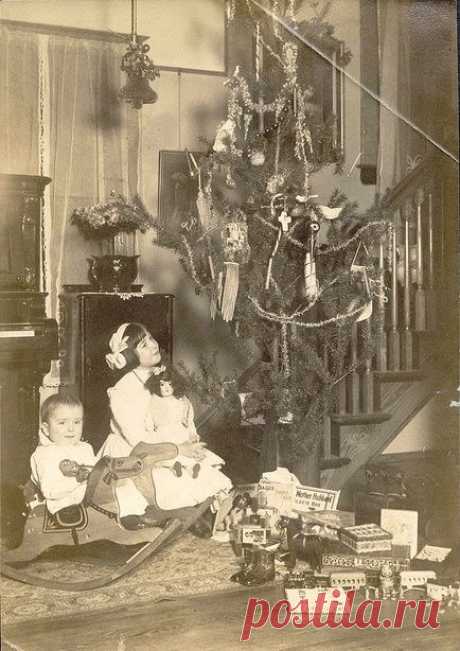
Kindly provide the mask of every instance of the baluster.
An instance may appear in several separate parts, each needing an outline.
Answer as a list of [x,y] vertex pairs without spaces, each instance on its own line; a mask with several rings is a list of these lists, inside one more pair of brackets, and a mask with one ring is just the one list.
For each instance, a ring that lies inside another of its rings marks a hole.
[[351,327],[351,360],[352,370],[348,377],[348,400],[349,410],[351,414],[359,414],[360,382],[360,377],[357,366],[358,366],[358,325],[355,321]]
[[433,331],[436,329],[437,311],[434,275],[434,253],[433,230],[433,188],[430,187],[428,195],[428,247],[429,251],[428,272],[427,312],[427,329]]
[[376,354],[376,364],[377,370],[382,371],[387,370],[387,343],[385,325],[385,304],[384,300],[385,296],[384,292],[385,288],[385,269],[384,246],[384,238],[382,237],[379,246],[379,270],[380,292],[378,299],[379,324],[378,343]]
[[[374,410],[374,387],[372,369],[372,357],[366,357],[364,364],[364,369],[361,376],[361,399],[362,411],[365,413],[372,413]],[[361,330],[363,339],[367,344],[370,340],[371,336],[371,327],[370,318],[368,320],[361,322]]]
[[322,452],[324,457],[330,457],[332,453],[331,438],[332,433],[331,432],[331,422],[330,418],[327,414],[323,420],[323,441]]
[[401,225],[400,210],[398,209],[394,216],[392,233],[391,234],[391,249],[392,253],[391,260],[391,329],[388,335],[388,368],[393,371],[400,370],[400,336],[398,320],[398,297],[399,293],[398,278],[398,235]]
[[337,414],[343,415],[347,413],[347,377],[343,377],[337,384]]
[[410,221],[413,215],[413,206],[409,199],[404,206],[404,329],[402,341],[403,347],[403,366],[405,370],[412,370],[413,366],[413,338],[411,328],[411,298],[410,294],[411,280],[410,257],[410,250],[409,233]]
[[415,331],[426,331],[426,300],[425,291],[423,287],[423,254],[422,209],[422,205],[424,201],[424,191],[421,187],[417,189],[415,197],[417,217],[416,228],[416,257],[417,267],[415,301]]

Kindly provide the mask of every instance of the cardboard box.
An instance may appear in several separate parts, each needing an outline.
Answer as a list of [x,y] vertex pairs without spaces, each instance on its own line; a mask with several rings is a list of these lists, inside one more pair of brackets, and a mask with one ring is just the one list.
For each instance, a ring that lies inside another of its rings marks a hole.
[[392,535],[374,523],[359,525],[343,528],[339,530],[339,540],[358,554],[365,553],[369,553],[377,551],[391,551],[392,545]]
[[339,544],[329,545],[322,557],[322,568],[325,573],[339,569],[347,570],[354,569],[365,571],[374,571],[379,572],[382,566],[387,564],[391,566],[394,571],[398,572],[409,569],[410,563],[410,550],[409,546],[402,546],[392,545],[391,551],[378,551],[368,554],[358,554],[354,553],[345,545],[338,543]]

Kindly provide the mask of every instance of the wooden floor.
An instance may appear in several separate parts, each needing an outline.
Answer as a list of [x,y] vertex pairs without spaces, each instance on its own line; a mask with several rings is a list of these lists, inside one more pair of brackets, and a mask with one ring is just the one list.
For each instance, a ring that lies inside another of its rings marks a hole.
[[[247,601],[250,596],[267,599],[271,604],[282,597],[281,586],[272,585],[254,589],[242,589],[140,606],[134,606],[63,618],[40,620],[3,627],[2,650],[7,651],[131,651],[137,650],[186,651],[229,650],[247,647],[254,649],[285,650],[321,649],[322,651],[349,650],[421,651],[425,650],[448,651],[459,649],[460,623],[460,611],[452,610],[440,616],[440,627],[435,630],[417,630],[409,618],[402,630],[315,629],[311,628],[296,630],[290,625],[280,631],[268,626],[253,632],[250,641],[243,643],[240,639]],[[390,616],[394,610],[394,602],[384,603],[383,616]]]

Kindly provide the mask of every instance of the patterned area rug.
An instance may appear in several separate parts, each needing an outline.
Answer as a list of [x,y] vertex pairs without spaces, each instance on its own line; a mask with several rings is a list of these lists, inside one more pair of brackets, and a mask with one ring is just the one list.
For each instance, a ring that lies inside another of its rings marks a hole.
[[[2,625],[32,619],[62,616],[144,602],[149,602],[219,590],[238,589],[229,577],[237,570],[238,562],[229,544],[200,539],[188,533],[172,544],[145,561],[133,574],[105,587],[86,592],[67,592],[28,585],[2,578],[1,591]],[[74,581],[92,578],[109,573],[133,554],[133,548],[123,548],[112,543],[95,543],[80,549],[62,549],[44,554],[39,560],[27,565],[27,571],[44,578]]]

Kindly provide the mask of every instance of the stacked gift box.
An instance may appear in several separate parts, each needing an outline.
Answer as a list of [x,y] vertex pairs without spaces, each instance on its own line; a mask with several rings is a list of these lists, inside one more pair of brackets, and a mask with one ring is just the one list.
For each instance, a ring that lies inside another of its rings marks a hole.
[[392,547],[392,535],[373,522],[368,524],[358,525],[350,527],[346,527],[339,530],[339,540],[358,554],[385,551],[391,551]]
[[409,569],[410,564],[409,551],[409,546],[402,546],[392,545],[391,550],[375,552],[357,555],[348,547],[342,543],[329,545],[322,557],[322,563],[323,571],[331,571],[339,569],[345,570],[354,569],[365,571],[379,571],[384,565],[388,565],[396,572]]

